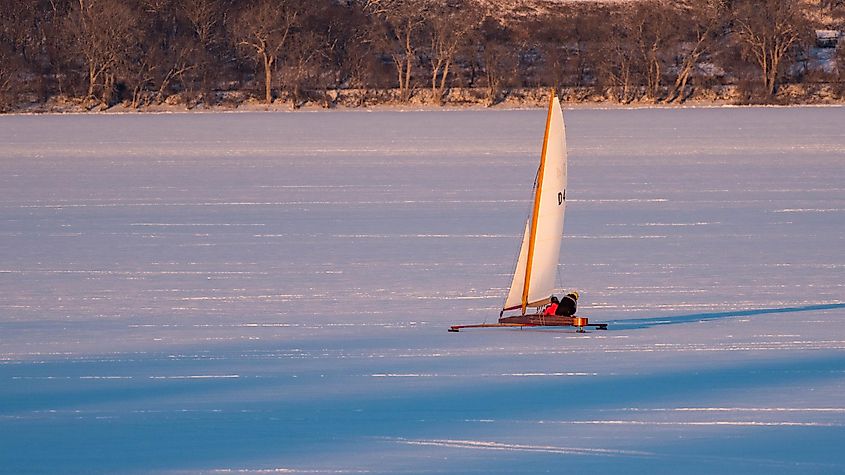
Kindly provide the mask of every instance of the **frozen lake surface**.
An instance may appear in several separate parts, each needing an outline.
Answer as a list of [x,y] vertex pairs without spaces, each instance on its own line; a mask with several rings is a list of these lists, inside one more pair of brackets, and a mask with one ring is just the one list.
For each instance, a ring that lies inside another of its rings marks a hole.
[[504,298],[530,203],[546,111],[346,112],[136,115],[0,116],[0,473],[479,473],[844,473],[845,429],[845,108],[728,108],[565,111],[570,152],[569,201],[560,270],[561,288],[581,291],[580,315],[610,324],[610,331],[581,334],[559,329],[446,331],[450,324],[494,322]]

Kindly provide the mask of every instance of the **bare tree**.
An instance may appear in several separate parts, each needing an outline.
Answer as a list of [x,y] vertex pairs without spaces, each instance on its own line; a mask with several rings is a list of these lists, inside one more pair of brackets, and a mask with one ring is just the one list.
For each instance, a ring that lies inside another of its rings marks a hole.
[[631,35],[636,42],[638,53],[639,69],[641,73],[645,88],[645,96],[653,101],[657,101],[661,94],[662,78],[664,70],[664,54],[666,45],[671,39],[672,31],[669,20],[668,7],[654,1],[637,4],[630,20]]
[[12,109],[16,101],[16,94],[15,87],[17,84],[16,77],[20,72],[19,59],[13,52],[12,48],[0,38],[0,113]]
[[81,55],[85,62],[87,75],[87,88],[86,99],[95,99],[95,92],[100,92],[99,101],[106,106],[110,103],[116,82],[115,69],[119,61],[123,59],[131,44],[138,41],[137,15],[128,4],[117,0],[79,0],[65,22],[65,30],[70,40],[67,47]]
[[326,40],[314,31],[304,31],[292,37],[287,63],[283,77],[283,82],[287,87],[292,100],[292,106],[298,109],[308,98],[308,85],[320,75],[321,67],[326,59]]
[[393,61],[397,73],[400,100],[406,102],[410,99],[412,91],[411,82],[413,67],[416,60],[416,53],[418,40],[417,35],[425,20],[426,3],[421,0],[363,0],[364,9],[379,19],[381,23],[375,26],[374,39]]
[[158,86],[154,94],[154,101],[161,103],[174,83],[181,81],[183,89],[189,89],[193,82],[185,78],[186,74],[196,70],[197,66],[195,58],[198,54],[194,43],[185,35],[180,34],[170,38],[167,44],[168,48],[161,49],[158,56],[157,67],[158,76],[157,81]]
[[[283,83],[293,101],[293,107],[297,108],[307,101],[317,102],[329,109],[339,96],[328,93],[331,88],[338,88],[344,75],[343,62],[350,58],[349,52],[350,42],[366,37],[366,32],[362,32],[361,21],[365,19],[361,10],[354,4],[339,6],[331,0],[311,0],[310,6],[300,24],[300,31],[291,38],[291,45],[284,59],[286,67],[283,76]],[[367,54],[361,59],[368,59]]]
[[845,0],[819,0],[819,5],[821,9],[830,15],[833,21],[837,23],[841,26],[841,24],[845,19]]
[[514,50],[506,45],[493,42],[485,44],[482,52],[484,77],[486,80],[486,102],[488,107],[495,105],[504,99],[506,95],[506,87],[510,85],[511,79],[516,76],[517,60]]
[[180,3],[183,13],[189,22],[197,40],[204,48],[210,48],[217,40],[218,31],[223,19],[223,4],[218,0],[184,0]]
[[512,36],[513,32],[506,26],[501,24],[492,17],[487,17],[481,22],[479,30],[471,34],[470,54],[475,56],[473,69],[477,66],[480,78],[485,90],[485,102],[488,107],[495,105],[504,99],[507,93],[507,87],[512,84],[517,74],[518,63],[517,50],[506,41]]
[[334,26],[330,29],[329,40],[331,46],[329,53],[334,63],[333,67],[337,73],[336,84],[339,89],[354,89],[358,92],[353,95],[358,106],[362,105],[371,97],[373,88],[381,87],[382,83],[388,83],[382,78],[390,78],[389,83],[392,84],[393,72],[385,66],[376,50],[376,45],[372,40],[371,24],[370,20],[356,4],[348,5],[349,10],[344,12],[344,18],[332,23]]
[[573,64],[574,86],[600,86],[603,81],[598,81],[598,65],[603,61],[598,52],[608,33],[607,20],[608,14],[605,8],[597,10],[578,11],[574,13],[574,17],[571,22],[573,39]]
[[764,92],[768,98],[775,94],[784,65],[784,60],[792,47],[797,44],[805,27],[805,19],[798,3],[794,0],[736,0],[735,13],[736,32],[746,55],[750,56],[759,68]]
[[35,25],[38,21],[40,6],[38,2],[23,0],[6,0],[0,3],[0,41],[4,42],[8,48],[7,54],[17,56],[24,62],[31,61],[38,47],[37,30]]
[[671,69],[673,59],[671,46],[678,40],[678,30],[673,27],[674,21],[672,7],[657,1],[648,1],[606,12],[600,17],[594,17],[592,22],[594,39],[581,46],[590,49],[587,54],[591,59],[597,75],[596,81],[619,101],[625,103],[644,98],[658,103],[666,94],[665,82],[667,71]]
[[628,103],[639,97],[640,73],[637,68],[641,65],[640,59],[640,52],[632,25],[619,11],[605,21],[597,25],[599,39],[594,48],[590,51],[597,74],[599,84],[605,87],[614,97],[619,102]]
[[251,52],[257,60],[263,67],[264,75],[265,103],[272,104],[272,85],[273,73],[276,63],[294,28],[300,15],[299,4],[294,0],[258,0],[258,2],[240,12],[231,25],[232,34],[236,45]]
[[478,11],[476,7],[465,0],[434,6],[427,11],[427,32],[429,43],[429,51],[431,70],[431,87],[433,100],[440,104],[445,103],[450,72],[456,56],[463,43],[467,41],[470,32],[478,27],[483,17]]
[[694,70],[705,56],[709,54],[716,43],[716,39],[725,22],[725,0],[694,0],[686,4],[680,4],[671,24],[676,26],[679,34],[673,44],[676,61],[675,69],[676,73],[673,83],[666,98],[666,102],[672,102],[676,100],[683,102],[687,96],[687,85]]
[[529,38],[536,42],[536,48],[542,55],[539,74],[541,84],[550,86],[556,90],[565,85],[577,85],[579,72],[578,63],[581,58],[579,41],[575,21],[578,17],[575,11],[575,7],[566,6],[558,12],[543,18],[543,20],[530,23],[524,27],[530,32]]
[[181,47],[189,49],[188,54],[179,55],[187,61],[182,64],[175,63],[171,70],[180,77],[191,72],[192,79],[199,83],[202,100],[206,102],[212,101],[211,88],[212,76],[216,76],[214,69],[216,46],[222,42],[223,31],[222,26],[224,18],[224,3],[220,0],[184,0],[180,2],[181,11],[188,24],[192,41],[183,43]]
[[21,37],[26,35],[19,30],[20,23],[17,16],[21,11],[22,6],[11,1],[0,6],[0,113],[12,108],[15,102],[13,88],[16,84],[15,77],[21,73],[21,57],[15,53],[15,46],[21,42]]

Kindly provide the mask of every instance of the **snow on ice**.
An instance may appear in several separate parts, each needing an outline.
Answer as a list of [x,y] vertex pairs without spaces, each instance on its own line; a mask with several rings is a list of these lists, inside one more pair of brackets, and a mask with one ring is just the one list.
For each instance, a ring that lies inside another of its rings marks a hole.
[[581,291],[580,315],[611,324],[609,331],[580,334],[562,329],[445,331],[450,324],[494,322],[507,289],[528,207],[546,118],[543,110],[0,116],[0,472],[7,473],[645,473],[835,473],[845,471],[845,311],[845,138],[842,108],[584,109],[565,111],[570,155],[570,196],[560,270],[561,288]]

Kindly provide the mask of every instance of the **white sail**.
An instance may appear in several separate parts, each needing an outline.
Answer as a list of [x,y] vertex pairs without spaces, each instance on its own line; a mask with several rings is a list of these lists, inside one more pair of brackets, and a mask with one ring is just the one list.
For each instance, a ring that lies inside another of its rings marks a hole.
[[[564,221],[567,178],[567,158],[563,114],[558,100],[552,94],[549,107],[541,164],[537,176],[532,214],[528,219],[511,287],[503,308],[508,310],[526,307],[546,301],[554,290]],[[530,270],[526,276],[526,269]]]

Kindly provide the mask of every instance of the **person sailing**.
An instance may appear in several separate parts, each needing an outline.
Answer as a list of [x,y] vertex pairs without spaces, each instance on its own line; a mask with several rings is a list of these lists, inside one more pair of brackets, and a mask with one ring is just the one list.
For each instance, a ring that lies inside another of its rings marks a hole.
[[571,316],[575,315],[579,295],[577,291],[572,291],[559,300],[556,296],[552,295],[550,298],[550,304],[543,310],[543,315]]
[[543,314],[544,315],[555,315],[555,313],[557,309],[559,304],[559,300],[556,296],[552,295],[550,298],[550,302],[548,306],[544,309]]
[[576,312],[577,302],[579,295],[577,291],[572,291],[563,297],[558,303],[555,310],[555,315],[562,316],[573,316]]

